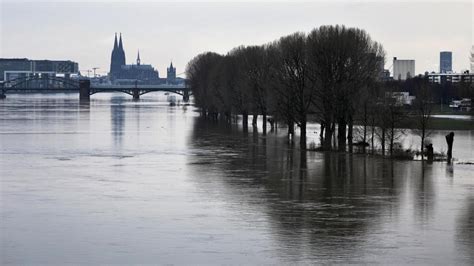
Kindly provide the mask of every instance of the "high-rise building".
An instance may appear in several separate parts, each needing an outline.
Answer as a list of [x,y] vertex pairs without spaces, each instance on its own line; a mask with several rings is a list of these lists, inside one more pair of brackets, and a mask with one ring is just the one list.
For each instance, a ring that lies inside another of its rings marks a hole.
[[405,80],[415,76],[415,60],[400,60],[396,58],[398,57],[394,57],[393,60],[393,79],[396,80]]
[[448,73],[452,72],[452,52],[450,51],[441,51],[440,54],[440,73]]

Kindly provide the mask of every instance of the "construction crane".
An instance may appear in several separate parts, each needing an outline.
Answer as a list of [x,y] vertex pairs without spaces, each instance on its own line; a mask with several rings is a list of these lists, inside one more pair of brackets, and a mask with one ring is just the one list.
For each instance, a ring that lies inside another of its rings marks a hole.
[[87,72],[87,77],[90,78],[90,73],[93,71],[89,69],[85,70],[81,70],[79,71]]
[[96,70],[101,68],[97,67],[94,67],[92,68],[93,70],[93,76],[95,79],[96,75]]

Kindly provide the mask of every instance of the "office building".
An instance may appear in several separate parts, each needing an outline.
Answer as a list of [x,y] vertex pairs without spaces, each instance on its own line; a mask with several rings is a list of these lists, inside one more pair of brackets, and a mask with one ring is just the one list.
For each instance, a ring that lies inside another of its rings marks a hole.
[[469,73],[469,71],[465,71],[464,73],[429,73],[425,75],[428,77],[429,82],[441,84],[448,83],[456,83],[460,82],[469,83],[474,83],[474,73]]
[[35,75],[36,76],[42,75],[43,76],[49,75],[50,76],[55,76],[59,75],[63,76],[68,77],[75,74],[79,74],[79,70],[78,63],[68,60],[32,60],[24,58],[16,58],[10,59],[4,58],[0,58],[0,81],[5,81],[23,77],[31,76]]
[[401,60],[396,58],[398,57],[394,57],[393,60],[393,79],[396,80],[405,80],[411,78],[415,76],[415,60]]
[[443,51],[441,52],[440,53],[440,73],[451,73],[452,71],[452,52],[448,51]]

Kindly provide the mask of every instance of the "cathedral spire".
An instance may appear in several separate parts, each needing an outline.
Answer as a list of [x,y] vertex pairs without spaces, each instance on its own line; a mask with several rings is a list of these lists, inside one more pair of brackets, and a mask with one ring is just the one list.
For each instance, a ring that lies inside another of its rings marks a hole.
[[125,51],[124,53],[122,37],[121,32],[119,38],[118,53],[118,65],[120,65],[121,66],[126,64]]
[[122,37],[121,33],[120,32],[119,45],[119,49],[122,50],[123,50]]
[[117,33],[115,33],[114,48],[112,49],[116,50],[118,48],[117,39]]
[[137,65],[140,65],[141,62],[140,57],[139,51],[138,49],[137,60]]

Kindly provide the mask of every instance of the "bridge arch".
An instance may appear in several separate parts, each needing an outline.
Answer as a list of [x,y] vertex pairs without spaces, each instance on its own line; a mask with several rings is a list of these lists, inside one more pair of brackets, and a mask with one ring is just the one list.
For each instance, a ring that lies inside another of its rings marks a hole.
[[98,93],[113,92],[118,92],[127,94],[133,96],[134,99],[139,99],[140,96],[151,92],[161,91],[181,95],[186,103],[192,93],[187,85],[172,85],[168,84],[152,85],[121,85],[99,84],[91,84],[89,79],[75,79],[45,75],[35,75],[33,76],[21,77],[4,82],[0,84],[0,97],[5,98],[5,92],[13,90],[17,90],[41,92],[49,92],[53,91],[62,92],[66,92],[70,91],[79,92],[80,99],[89,99],[90,95]]
[[25,90],[32,89],[38,89],[38,84],[40,87],[49,82],[48,86],[53,86],[50,88],[43,88],[46,89],[79,89],[79,81],[68,78],[59,77],[51,76],[38,76],[34,75],[36,76],[21,77],[14,79],[8,80],[3,83],[2,89],[3,91],[23,89]]

